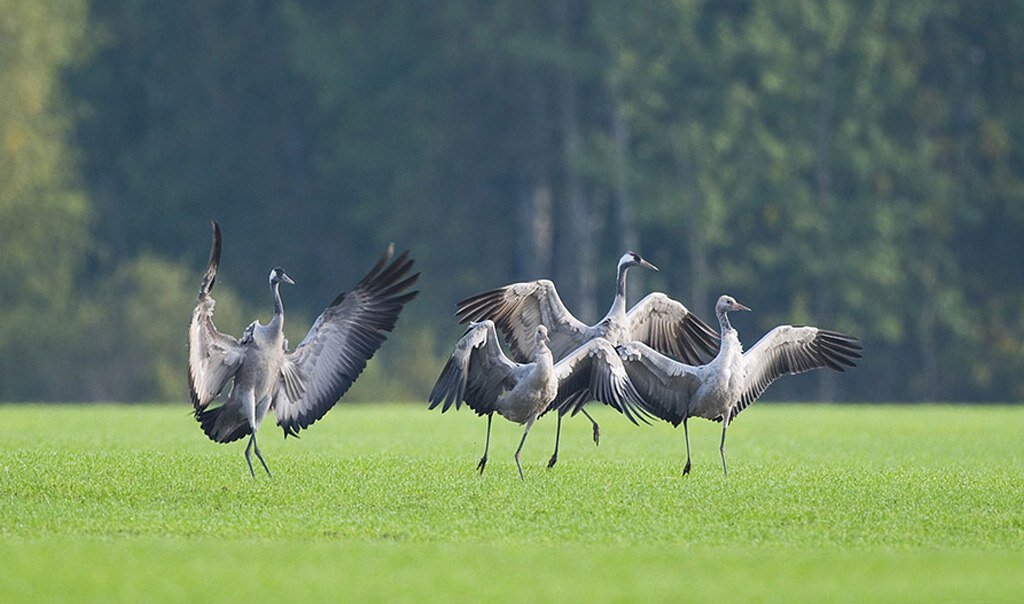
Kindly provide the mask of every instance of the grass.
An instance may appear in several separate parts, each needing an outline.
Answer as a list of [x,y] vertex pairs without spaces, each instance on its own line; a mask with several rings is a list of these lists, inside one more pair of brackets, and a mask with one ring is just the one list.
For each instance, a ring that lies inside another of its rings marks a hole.
[[0,556],[6,576],[0,583],[0,602],[64,600],[88,601],[307,598],[371,601],[590,600],[900,601],[1015,601],[1024,589],[1024,407],[859,407],[760,403],[729,427],[729,477],[723,477],[718,458],[718,424],[691,421],[694,471],[682,478],[683,435],[664,424],[637,429],[606,410],[598,410],[603,442],[594,448],[588,421],[578,419],[565,422],[559,464],[548,471],[555,422],[545,419],[532,430],[522,456],[527,479],[520,482],[511,456],[521,434],[519,427],[496,419],[487,471],[480,477],[473,471],[482,451],[485,421],[466,411],[443,415],[410,405],[339,406],[297,440],[285,440],[268,424],[261,433],[261,447],[275,476],[249,478],[240,443],[219,446],[206,440],[184,406],[0,406]]

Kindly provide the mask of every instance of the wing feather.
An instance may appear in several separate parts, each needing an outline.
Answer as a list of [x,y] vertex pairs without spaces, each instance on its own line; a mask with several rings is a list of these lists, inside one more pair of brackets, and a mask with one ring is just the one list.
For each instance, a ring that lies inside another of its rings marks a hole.
[[214,407],[209,407],[196,413],[196,418],[204,432],[211,441],[222,443],[229,443],[249,435],[251,431],[249,420],[244,414],[241,401],[228,399],[224,404]]
[[556,361],[564,357],[587,341],[591,328],[572,315],[562,302],[553,283],[549,279],[512,284],[475,295],[458,302],[456,314],[460,322],[492,320],[500,331],[515,360],[519,362],[528,362],[532,360],[537,326],[544,324],[549,329],[549,346]]
[[500,396],[515,386],[517,373],[523,366],[512,361],[501,351],[493,321],[473,322],[459,341],[443,369],[429,397],[429,410],[441,405],[442,414],[454,405],[457,410],[463,401],[479,415],[485,415],[495,412]]
[[661,353],[688,364],[697,365],[708,362],[717,354],[719,347],[719,337],[716,331],[691,312],[681,303],[659,292],[648,295],[630,309],[627,314],[633,340],[642,342]]
[[293,352],[286,354],[273,403],[278,423],[287,435],[295,435],[319,419],[343,396],[393,329],[404,306],[417,295],[418,291],[406,291],[419,278],[419,273],[409,275],[413,262],[406,251],[393,260],[394,250],[390,245],[378,262],[352,290],[338,295],[318,317],[304,339]]
[[704,379],[704,368],[678,362],[662,354],[641,342],[631,342],[616,348],[631,382],[646,403],[646,409],[654,416],[678,426],[687,415],[691,400]]
[[792,375],[825,367],[842,372],[848,367],[856,366],[854,360],[860,358],[862,347],[857,338],[837,332],[811,327],[796,327],[785,325],[775,328],[762,337],[754,346],[744,353],[747,386],[731,413],[732,419],[759,398],[771,383],[783,375]]
[[639,420],[646,423],[650,414],[647,404],[629,379],[625,368],[614,347],[604,338],[595,338],[577,349],[556,364],[554,370],[559,385],[556,397],[549,407],[563,414],[570,411],[575,415],[588,401],[597,400],[612,407],[622,413],[635,425]]
[[199,291],[188,330],[189,361],[188,366],[188,380],[190,397],[196,417],[213,401],[236,372],[241,362],[243,349],[238,340],[219,331],[213,321],[215,301],[210,294],[215,281],[221,254],[221,232],[215,220],[212,224],[213,240],[208,265]]

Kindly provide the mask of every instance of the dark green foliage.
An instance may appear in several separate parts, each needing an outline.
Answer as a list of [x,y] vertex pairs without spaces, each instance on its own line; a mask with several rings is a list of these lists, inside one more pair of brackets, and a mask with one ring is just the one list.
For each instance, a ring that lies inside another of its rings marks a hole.
[[[451,316],[456,299],[512,281],[549,276],[581,319],[596,320],[611,299],[614,262],[626,248],[636,248],[663,272],[631,275],[632,299],[657,287],[709,319],[716,295],[729,291],[756,311],[737,325],[747,346],[776,323],[811,323],[861,336],[867,349],[862,366],[839,379],[828,372],[774,386],[768,396],[868,400],[1020,400],[1024,395],[1024,149],[1024,114],[1017,108],[1024,89],[1024,10],[1016,3],[754,0],[726,2],[571,0],[512,2],[276,2],[94,0],[89,2],[12,2],[2,26],[19,34],[1,50],[0,207],[5,292],[0,293],[0,395],[6,398],[185,398],[185,385],[168,377],[183,354],[171,334],[185,326],[207,249],[210,217],[224,226],[223,279],[215,296],[238,294],[248,308],[270,315],[265,274],[279,264],[299,283],[285,293],[290,341],[300,341],[310,318],[361,276],[389,241],[410,249],[424,275],[420,294],[350,397],[423,398],[459,330]],[[135,320],[133,339],[120,351],[106,331],[119,316]],[[130,280],[132,295],[110,295]],[[76,371],[53,372],[53,358]]]
[[71,356],[66,353],[69,337],[74,339],[75,281],[90,246],[88,228],[92,214],[74,171],[74,152],[65,143],[74,115],[60,85],[60,73],[86,51],[85,32],[87,23],[85,3],[73,0],[36,2],[0,0],[0,204],[0,400],[21,399],[64,394],[49,385],[60,377]]

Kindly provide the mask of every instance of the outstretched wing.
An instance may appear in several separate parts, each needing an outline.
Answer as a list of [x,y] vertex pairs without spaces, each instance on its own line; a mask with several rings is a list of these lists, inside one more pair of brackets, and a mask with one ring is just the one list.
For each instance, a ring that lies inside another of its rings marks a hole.
[[648,412],[646,403],[631,382],[615,349],[608,341],[602,338],[595,338],[577,349],[556,364],[554,369],[558,384],[558,394],[549,407],[563,414],[571,410],[574,415],[589,401],[597,400],[614,408],[622,413],[636,425],[638,419],[647,423]]
[[717,354],[719,347],[719,336],[712,328],[692,313],[681,303],[662,293],[651,293],[631,308],[627,314],[631,331],[632,340],[643,342],[658,352],[688,364],[695,365],[703,364],[709,361]]
[[189,357],[188,368],[189,393],[197,417],[218,395],[237,370],[241,362],[243,349],[238,340],[217,330],[213,322],[215,301],[210,295],[215,281],[221,253],[221,236],[219,225],[213,221],[213,241],[207,268],[199,291],[189,327],[188,336]]
[[504,392],[512,389],[516,383],[516,374],[522,366],[510,360],[500,348],[493,321],[486,321],[472,323],[457,344],[433,388],[429,398],[429,410],[441,405],[443,413],[453,405],[458,409],[463,401],[479,415],[486,415],[495,411],[498,400]]
[[617,347],[617,351],[621,359],[631,382],[646,403],[646,407],[652,415],[678,426],[687,416],[691,399],[702,383],[704,370],[700,367],[680,363],[662,354],[640,342],[631,342]]
[[521,362],[532,361],[537,327],[544,324],[549,330],[549,346],[555,359],[561,359],[588,340],[590,327],[575,318],[562,303],[553,283],[547,279],[512,284],[475,295],[459,302],[456,313],[460,322],[491,320],[501,332],[515,360]]
[[730,420],[759,398],[771,383],[783,375],[791,375],[825,367],[842,372],[848,367],[855,366],[854,359],[860,358],[862,347],[857,338],[837,332],[811,327],[796,327],[785,325],[772,329],[743,355],[746,372],[746,388],[731,412]]
[[287,435],[294,435],[322,417],[350,387],[394,327],[402,307],[417,295],[418,291],[405,291],[419,278],[419,273],[408,275],[413,263],[406,251],[392,261],[394,246],[390,246],[377,263],[353,290],[341,294],[322,312],[295,351],[286,354],[273,403],[278,423]]

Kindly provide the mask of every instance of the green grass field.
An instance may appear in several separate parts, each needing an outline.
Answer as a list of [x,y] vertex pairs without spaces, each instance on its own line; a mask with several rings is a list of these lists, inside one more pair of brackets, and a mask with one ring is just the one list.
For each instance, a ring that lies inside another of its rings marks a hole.
[[595,448],[585,419],[566,421],[559,464],[547,470],[554,434],[553,417],[538,422],[523,450],[525,481],[519,481],[512,457],[521,428],[496,418],[489,466],[482,477],[474,471],[483,447],[485,421],[466,410],[442,415],[421,405],[339,406],[297,440],[284,441],[271,420],[261,432],[261,446],[275,477],[249,478],[239,442],[222,446],[206,441],[186,406],[0,406],[0,601],[99,601],[268,600],[275,597],[370,601],[880,601],[1020,601],[1024,596],[1024,407],[861,407],[759,403],[732,424],[728,444],[730,476],[722,476],[717,449],[719,425],[693,420],[694,472],[683,478],[683,435],[666,424],[637,428],[605,409],[594,410],[603,427],[602,444]]

